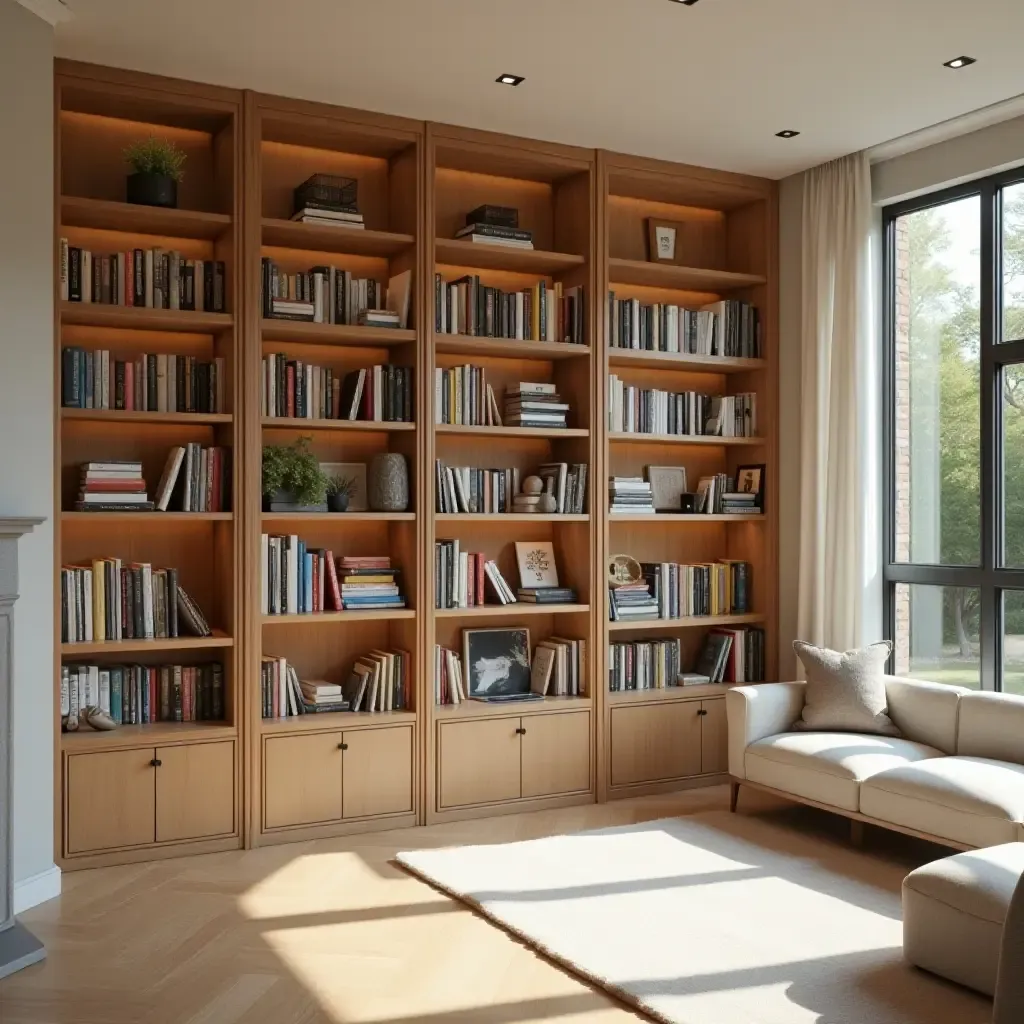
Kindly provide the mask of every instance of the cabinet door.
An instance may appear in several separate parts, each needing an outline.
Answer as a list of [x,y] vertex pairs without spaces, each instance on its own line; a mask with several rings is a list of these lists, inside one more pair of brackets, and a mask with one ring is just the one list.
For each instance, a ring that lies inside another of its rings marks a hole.
[[590,791],[591,732],[589,712],[573,713],[524,716],[522,720],[521,748],[522,752],[522,797],[528,798]]
[[409,812],[413,810],[412,773],[413,739],[411,727],[403,726],[394,728],[346,731],[343,736],[344,744],[342,782],[342,809],[344,818],[355,818]]
[[612,708],[611,785],[621,786],[689,777],[701,773],[701,709],[699,700]]
[[521,758],[519,728],[520,718],[504,718],[443,723],[439,725],[439,807],[450,807],[499,802],[519,798],[521,791]]
[[264,749],[264,829],[339,821],[342,815],[342,736],[340,732],[267,738]]
[[152,844],[155,838],[155,772],[151,763],[155,755],[153,748],[69,755],[67,759],[68,853],[73,854]]
[[724,699],[704,700],[701,705],[705,713],[702,717],[701,750],[701,773],[725,773],[728,769],[728,744],[727,723]]
[[232,741],[158,747],[155,754],[159,764],[156,770],[156,838],[158,842],[178,841],[232,834],[235,830],[235,766],[234,745]]

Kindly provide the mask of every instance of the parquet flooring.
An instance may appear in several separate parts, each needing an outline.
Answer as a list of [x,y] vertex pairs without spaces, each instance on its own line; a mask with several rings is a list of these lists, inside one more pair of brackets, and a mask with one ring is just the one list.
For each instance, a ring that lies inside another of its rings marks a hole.
[[[478,916],[392,865],[389,860],[401,849],[514,840],[722,808],[728,804],[725,786],[674,795],[477,821],[64,874],[64,895],[20,917],[47,944],[48,960],[0,982],[0,1023],[5,1024],[418,1024],[534,1024],[538,1022],[613,1024],[641,1019],[609,997],[553,965]],[[747,791],[748,807],[768,799]]]

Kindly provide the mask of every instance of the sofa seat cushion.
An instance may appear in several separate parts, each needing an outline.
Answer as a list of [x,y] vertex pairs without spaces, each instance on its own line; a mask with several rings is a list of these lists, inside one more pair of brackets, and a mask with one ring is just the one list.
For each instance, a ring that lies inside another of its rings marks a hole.
[[745,773],[750,781],[841,809],[860,811],[859,789],[861,782],[877,773],[897,766],[943,756],[941,751],[925,744],[894,737],[842,732],[789,732],[770,736],[748,746],[745,755]]
[[974,847],[992,846],[1014,841],[1020,835],[1018,822],[1024,819],[1024,766],[985,758],[953,756],[896,767],[869,778],[861,788],[861,810],[865,815]]
[[910,873],[903,882],[904,956],[911,963],[991,996],[994,992],[1004,924],[1011,897],[1024,869],[1024,843],[1011,843],[955,855],[923,866]]

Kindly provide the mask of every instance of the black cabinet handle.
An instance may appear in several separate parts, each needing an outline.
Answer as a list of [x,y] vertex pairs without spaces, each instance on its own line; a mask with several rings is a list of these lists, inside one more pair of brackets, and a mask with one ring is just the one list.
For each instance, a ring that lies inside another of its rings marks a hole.
[[150,761],[150,765],[153,767],[160,767],[162,764],[162,760],[155,758]]
[[706,709],[699,709],[697,712],[698,716],[706,716],[708,713]]
[[520,735],[525,735],[526,733],[526,729],[522,727],[520,727],[516,729],[516,733]]
[[342,742],[338,744],[338,749],[344,751],[348,749],[348,744],[344,742]]

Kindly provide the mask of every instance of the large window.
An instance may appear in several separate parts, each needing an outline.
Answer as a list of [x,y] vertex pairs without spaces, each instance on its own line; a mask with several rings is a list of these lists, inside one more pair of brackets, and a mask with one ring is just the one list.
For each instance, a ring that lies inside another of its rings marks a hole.
[[1024,693],[1024,171],[1016,171],[887,208],[885,222],[888,413],[886,417],[886,619],[894,645],[893,670],[899,674],[976,688]]

